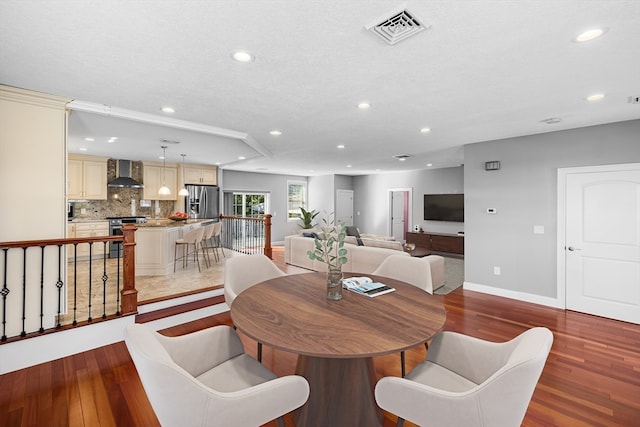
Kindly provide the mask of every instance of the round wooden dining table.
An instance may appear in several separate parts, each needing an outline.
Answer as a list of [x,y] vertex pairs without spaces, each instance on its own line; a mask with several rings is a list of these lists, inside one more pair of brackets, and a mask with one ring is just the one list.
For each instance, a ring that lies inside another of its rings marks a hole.
[[[310,393],[308,402],[293,414],[297,427],[328,426],[335,427],[382,426],[383,412],[376,404],[374,394],[376,378],[372,357],[403,351],[424,343],[442,328],[445,322],[446,314],[441,298],[431,295],[412,285],[385,277],[366,275],[373,279],[395,288],[394,292],[371,298],[345,289],[341,300],[334,301],[326,299],[326,273],[315,272],[284,276],[259,283],[242,292],[234,301],[231,308],[231,318],[237,329],[254,340],[278,349],[298,354],[296,373],[303,376],[309,381]],[[355,273],[344,276],[363,276]]]

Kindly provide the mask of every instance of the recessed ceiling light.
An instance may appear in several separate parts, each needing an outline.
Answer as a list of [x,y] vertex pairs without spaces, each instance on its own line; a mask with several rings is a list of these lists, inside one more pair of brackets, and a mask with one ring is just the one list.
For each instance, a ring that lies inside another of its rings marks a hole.
[[348,168],[351,168],[352,166],[353,165],[349,164],[345,166]]
[[344,149],[345,147],[345,145],[341,144],[339,145],[337,145],[336,148],[340,149]]
[[357,105],[357,108],[362,109],[368,109],[372,106],[368,103],[366,102],[362,102]]
[[421,133],[428,133],[432,130],[430,128],[426,127],[422,128],[420,130]]
[[426,164],[427,167],[431,167],[434,165],[431,163]]
[[599,37],[606,33],[607,29],[605,28],[595,28],[586,31],[577,36],[574,40],[577,42],[585,42],[590,41]]
[[586,100],[592,102],[598,101],[603,99],[605,96],[605,94],[601,93],[597,93],[599,94],[593,94],[589,96],[586,97]]
[[247,158],[244,156],[239,156],[238,159],[240,160],[244,160]]
[[94,138],[88,137],[84,138],[84,140],[88,142],[93,142],[94,140]]
[[164,160],[166,158],[163,156],[159,156],[160,161],[161,160]]
[[175,113],[175,109],[171,107],[170,107],[166,106],[168,107],[163,107],[161,110],[165,113]]
[[282,132],[278,130],[274,130],[270,131],[270,134],[274,136],[278,136],[282,135]]
[[112,137],[106,142],[111,143],[115,142],[118,138],[119,137]]
[[254,60],[254,56],[247,52],[243,51],[237,51],[232,54],[233,59],[239,62],[250,62]]
[[220,165],[222,163],[218,162],[215,162],[216,165]]
[[87,151],[88,149],[84,147],[79,148],[80,151]]

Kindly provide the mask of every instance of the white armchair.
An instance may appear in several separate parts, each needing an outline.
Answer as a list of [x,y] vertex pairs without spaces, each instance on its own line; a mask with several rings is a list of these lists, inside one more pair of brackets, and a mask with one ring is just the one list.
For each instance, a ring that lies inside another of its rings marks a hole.
[[405,378],[385,377],[378,382],[375,389],[376,401],[381,408],[400,416],[398,426],[406,419],[421,426],[453,427],[464,426],[516,427],[520,426],[552,345],[553,335],[547,328],[537,327],[527,331],[510,341],[503,343],[495,343],[452,332],[443,332],[436,335],[431,344],[425,361],[415,367]]
[[[391,255],[386,258],[372,274],[387,277],[405,282],[415,286],[430,294],[436,289],[444,285],[444,257],[436,255],[430,255],[422,258],[397,255]],[[401,360],[401,371],[403,378],[405,375],[405,351],[400,352]],[[425,348],[428,349],[428,345],[425,341]]]
[[293,375],[279,378],[257,361],[246,354],[238,335],[231,327],[219,326],[176,337],[166,337],[143,325],[135,324],[127,327],[125,331],[125,341],[150,402],[162,426],[213,426],[236,427],[258,426],[277,418],[303,405],[309,396],[309,385],[303,377]]
[[444,285],[444,257],[437,255],[430,255],[422,258],[414,257],[408,257],[400,255],[391,255],[386,258],[372,274],[388,277],[409,283],[431,294],[436,289]]
[[[224,291],[225,301],[230,308],[233,301],[241,292],[258,283],[274,278],[286,275],[266,256],[262,254],[254,254],[256,255],[238,256],[231,257],[225,262],[224,275]],[[257,360],[262,361],[262,343],[258,342],[257,347]]]

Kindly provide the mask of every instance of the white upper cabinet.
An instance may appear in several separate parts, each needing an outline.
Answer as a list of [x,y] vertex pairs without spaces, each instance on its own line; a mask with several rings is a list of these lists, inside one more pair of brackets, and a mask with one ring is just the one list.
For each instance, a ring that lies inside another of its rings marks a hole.
[[69,154],[67,164],[67,199],[74,199],[97,200],[107,200],[107,159],[105,158],[90,156],[82,156]]
[[192,165],[184,165],[184,184],[209,185],[217,185],[217,168],[212,166]]
[[[152,163],[144,162],[143,165],[143,181],[144,187],[143,194],[143,198],[147,200],[177,200],[177,177],[178,175],[176,166],[167,166],[163,168],[162,164],[158,165]],[[159,189],[163,186],[164,182],[170,191],[170,195],[162,195],[158,194]]]

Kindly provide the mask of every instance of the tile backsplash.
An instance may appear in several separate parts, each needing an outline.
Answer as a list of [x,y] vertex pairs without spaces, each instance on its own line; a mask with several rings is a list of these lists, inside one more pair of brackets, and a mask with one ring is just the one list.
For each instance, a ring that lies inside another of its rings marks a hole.
[[[135,200],[135,216],[160,217],[166,217],[174,211],[174,201],[151,201],[149,208],[140,206],[143,194],[143,189],[129,188],[108,188],[107,200],[97,200],[71,201],[74,205],[74,214],[76,219],[104,219],[105,217],[132,216],[132,200]],[[136,161],[132,161],[131,176],[141,183],[143,179],[142,172],[142,162]],[[110,182],[116,178],[116,159],[109,159],[107,168],[108,182]],[[156,216],[156,202],[159,206],[159,214]]]

